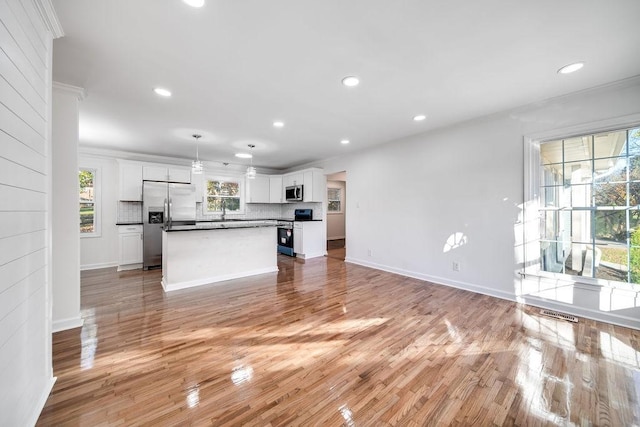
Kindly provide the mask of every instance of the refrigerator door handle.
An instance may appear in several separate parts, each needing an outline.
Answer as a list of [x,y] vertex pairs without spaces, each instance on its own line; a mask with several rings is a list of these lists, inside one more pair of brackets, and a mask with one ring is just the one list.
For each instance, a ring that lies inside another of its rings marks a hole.
[[169,206],[168,199],[165,198],[164,201],[164,225],[167,226],[169,225]]

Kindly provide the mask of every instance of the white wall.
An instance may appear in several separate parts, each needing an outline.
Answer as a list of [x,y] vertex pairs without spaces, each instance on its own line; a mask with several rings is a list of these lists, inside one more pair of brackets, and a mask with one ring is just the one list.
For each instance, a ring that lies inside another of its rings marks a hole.
[[342,213],[333,213],[327,212],[327,240],[341,239],[345,239],[345,225],[346,203],[346,185],[345,181],[341,181],[327,180],[327,188],[338,188],[341,190],[342,200]]
[[52,264],[53,332],[82,326],[80,311],[80,253],[78,215],[78,156],[79,100],[82,96],[82,89],[54,83],[52,103],[52,218]]
[[52,35],[45,26],[40,14],[31,0],[2,0],[0,4],[0,426],[25,426],[34,425],[53,384],[51,357],[50,242],[50,119]]
[[97,203],[97,210],[100,220],[101,234],[96,237],[80,237],[80,268],[84,270],[116,266],[118,259],[118,233],[116,224],[117,219],[119,173],[118,165],[116,159],[84,155],[80,154],[79,167],[93,168],[97,171],[100,194]]
[[[518,223],[523,205],[523,140],[525,135],[633,114],[640,113],[640,77],[608,86],[501,113],[390,143],[346,157],[306,165],[324,167],[326,174],[346,170],[349,177],[348,215],[346,219],[347,261],[513,300],[517,299],[640,329],[640,309],[631,306],[621,310],[602,310],[597,301],[607,289],[572,287],[572,302],[558,301],[548,295],[544,297],[521,294],[520,270],[522,230]],[[459,273],[451,269],[454,260],[461,265]]]

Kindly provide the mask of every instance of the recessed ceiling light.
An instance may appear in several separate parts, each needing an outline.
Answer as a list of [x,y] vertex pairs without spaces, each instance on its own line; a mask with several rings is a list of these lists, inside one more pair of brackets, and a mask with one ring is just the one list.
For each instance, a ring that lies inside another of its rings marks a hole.
[[154,92],[158,95],[165,97],[169,97],[173,94],[168,90],[163,88],[161,88],[157,87],[159,88],[154,88]]
[[237,153],[236,152],[235,157],[247,159],[245,158],[252,158],[252,154],[246,153]]
[[199,8],[205,5],[205,0],[183,0],[184,3],[195,8]]
[[274,127],[279,128],[285,127],[284,126],[284,122],[280,121],[274,121],[273,124]]
[[422,121],[426,119],[426,115],[417,115],[413,117],[413,120],[416,121]]
[[577,62],[577,63],[570,64],[563,67],[558,70],[557,72],[561,74],[567,74],[572,73],[581,69],[584,65],[585,64],[581,62]]
[[340,144],[345,144],[345,145],[350,143],[350,140],[346,139],[342,139],[340,142],[342,143]]
[[353,87],[357,86],[360,82],[359,78],[355,76],[347,76],[342,79],[342,84],[348,87]]

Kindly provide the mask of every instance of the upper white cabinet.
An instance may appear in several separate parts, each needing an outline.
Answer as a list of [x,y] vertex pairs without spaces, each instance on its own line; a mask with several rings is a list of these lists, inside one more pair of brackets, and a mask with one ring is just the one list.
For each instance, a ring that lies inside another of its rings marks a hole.
[[273,175],[269,177],[269,187],[270,185],[269,194],[269,203],[284,203],[283,196],[283,177],[280,175]]
[[205,183],[204,174],[193,174],[191,183],[195,186],[195,194],[196,202],[204,202],[205,198]]
[[303,185],[304,176],[303,172],[293,172],[295,173],[291,173],[284,175],[283,176],[283,187],[287,187],[297,185]]
[[246,179],[246,195],[245,199],[246,203],[270,203],[270,180],[268,176],[261,175],[257,175],[254,179]]
[[142,201],[142,184],[143,176],[142,165],[139,163],[119,162],[119,201]]
[[152,166],[143,166],[143,180],[170,182],[187,183],[191,183],[191,170],[187,167],[182,167]]
[[303,185],[303,202],[324,202],[324,193],[326,190],[326,178],[322,169],[316,168],[308,169],[283,175],[283,188],[295,185]]
[[323,172],[323,170],[315,168],[303,171],[304,178],[303,199],[304,202],[323,202],[326,189],[326,177]]

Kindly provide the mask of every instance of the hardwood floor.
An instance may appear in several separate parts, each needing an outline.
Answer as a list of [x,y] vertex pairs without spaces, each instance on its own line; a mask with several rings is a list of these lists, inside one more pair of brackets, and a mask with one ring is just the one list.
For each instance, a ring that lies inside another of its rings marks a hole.
[[98,270],[82,273],[82,302],[83,328],[56,333],[53,338],[54,373],[58,379],[39,420],[40,426],[155,425],[351,426],[420,425],[577,425],[628,426],[640,424],[640,332],[584,319],[575,324],[540,316],[538,309],[349,264],[328,257],[302,261],[280,255],[280,272],[164,294],[160,284],[161,272]]

